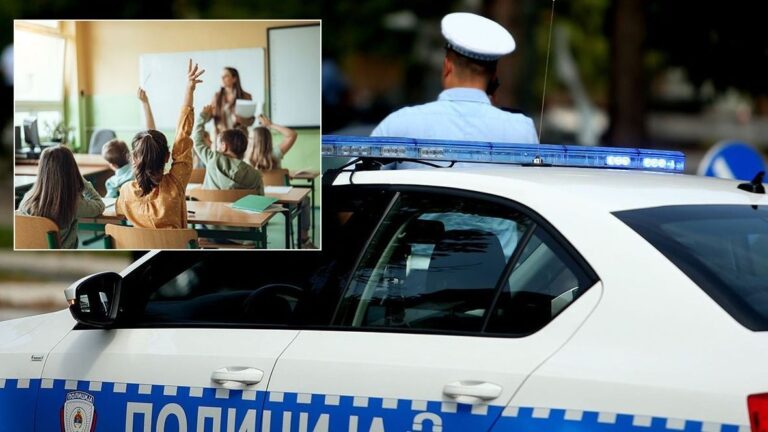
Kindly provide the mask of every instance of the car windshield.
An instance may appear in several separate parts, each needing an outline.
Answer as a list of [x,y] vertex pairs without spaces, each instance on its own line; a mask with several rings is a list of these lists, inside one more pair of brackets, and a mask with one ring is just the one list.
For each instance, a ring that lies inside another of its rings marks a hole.
[[687,205],[651,208],[618,212],[613,214],[642,236],[662,253],[746,328],[758,331],[768,331],[768,208],[748,205]]

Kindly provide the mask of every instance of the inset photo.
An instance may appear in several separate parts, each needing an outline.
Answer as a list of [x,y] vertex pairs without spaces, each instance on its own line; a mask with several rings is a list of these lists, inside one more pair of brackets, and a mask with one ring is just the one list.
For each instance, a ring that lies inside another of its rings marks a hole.
[[14,25],[14,65],[15,198],[14,249],[320,249],[321,52],[321,20],[153,21],[15,20]]

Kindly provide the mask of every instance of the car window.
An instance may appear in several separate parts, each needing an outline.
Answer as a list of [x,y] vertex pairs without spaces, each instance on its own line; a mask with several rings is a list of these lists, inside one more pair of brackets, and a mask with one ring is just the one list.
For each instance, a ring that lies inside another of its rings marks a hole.
[[545,326],[596,282],[581,267],[562,244],[558,242],[544,229],[537,227],[514,264],[506,284],[502,284],[502,290],[491,315],[486,331],[494,333],[525,335],[536,331]]
[[734,205],[686,205],[682,206],[668,206],[617,212],[613,214],[635,230],[672,262],[732,316],[748,328],[760,331],[768,331],[768,209],[764,206]]
[[361,187],[341,187],[326,195],[324,212],[323,231],[324,251],[218,252],[162,252],[124,281],[126,292],[126,311],[119,325],[130,326],[176,327],[183,326],[249,326],[253,325],[304,326],[328,326],[343,287],[367,240],[372,234],[395,193],[384,190]]
[[381,225],[351,278],[339,308],[336,321],[341,325],[359,328],[415,329],[457,332],[480,332],[505,269],[520,241],[533,224],[527,216],[510,208],[476,199],[454,196],[409,192],[400,195]]

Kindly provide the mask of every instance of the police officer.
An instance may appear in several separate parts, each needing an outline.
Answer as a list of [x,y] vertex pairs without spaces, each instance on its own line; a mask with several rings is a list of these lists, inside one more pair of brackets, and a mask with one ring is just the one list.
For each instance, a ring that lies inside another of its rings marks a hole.
[[403,108],[389,115],[376,127],[370,136],[381,136],[517,143],[538,143],[537,134],[532,120],[523,114],[507,112],[493,106],[485,91],[497,81],[496,75],[497,61],[501,56],[511,53],[515,48],[515,42],[511,34],[495,21],[470,13],[453,13],[445,16],[441,23],[442,34],[447,40],[446,53],[442,70],[442,83],[444,90],[439,96],[437,101],[421,105]]

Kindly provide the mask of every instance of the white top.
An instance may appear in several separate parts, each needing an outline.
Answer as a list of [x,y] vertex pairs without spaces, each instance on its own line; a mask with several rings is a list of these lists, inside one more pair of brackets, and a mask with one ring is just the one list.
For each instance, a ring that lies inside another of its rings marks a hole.
[[450,48],[464,56],[483,61],[497,61],[501,56],[511,53],[515,48],[515,42],[512,36],[506,29],[496,22],[481,16],[469,13],[452,13],[447,15],[442,19],[441,26],[442,34],[446,39]]

